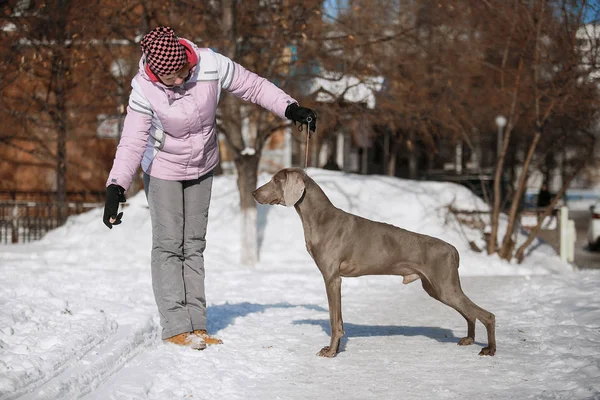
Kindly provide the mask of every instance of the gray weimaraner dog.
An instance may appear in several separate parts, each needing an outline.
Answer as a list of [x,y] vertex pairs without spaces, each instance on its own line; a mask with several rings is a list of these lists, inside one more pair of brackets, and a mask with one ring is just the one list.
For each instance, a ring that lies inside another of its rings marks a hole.
[[478,354],[494,356],[496,350],[495,335],[495,316],[472,302],[462,291],[458,275],[459,253],[453,246],[439,239],[405,230],[388,224],[372,221],[346,212],[334,206],[316,182],[300,168],[287,168],[277,172],[270,181],[253,192],[255,199],[262,204],[294,206],[302,221],[307,250],[316,263],[324,278],[329,307],[331,330],[331,344],[319,351],[318,356],[331,357],[336,356],[340,340],[344,334],[341,307],[341,277],[356,277],[364,275],[402,275],[404,285],[420,279],[425,290],[430,296],[455,309],[467,320],[468,336],[459,340],[458,345],[470,345],[474,343],[476,319],[480,320],[487,329],[488,345]]

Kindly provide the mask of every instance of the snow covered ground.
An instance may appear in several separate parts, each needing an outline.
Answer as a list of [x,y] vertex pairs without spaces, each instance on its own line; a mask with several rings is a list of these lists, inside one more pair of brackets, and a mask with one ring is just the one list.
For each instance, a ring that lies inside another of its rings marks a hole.
[[460,250],[462,287],[473,301],[496,314],[498,351],[495,357],[477,356],[486,341],[485,328],[478,322],[476,344],[462,348],[455,344],[466,332],[466,322],[457,312],[433,300],[423,291],[419,282],[403,286],[401,277],[379,276],[344,279],[342,288],[345,331],[341,352],[333,360],[316,357],[317,351],[329,342],[329,323],[325,290],[320,274],[306,252],[299,218],[293,209],[276,206],[259,206],[260,264],[253,269],[239,265],[239,218],[237,190],[234,177],[217,177],[214,184],[206,255],[209,332],[223,339],[224,344],[199,352],[162,343],[150,280],[150,221],[143,193],[129,200],[122,224],[111,231],[102,225],[100,208],[70,219],[67,224],[34,244],[0,247],[0,399],[326,399],[527,399],[600,399],[600,273],[575,271],[559,260],[548,246],[535,242],[531,255],[519,266],[470,250],[469,240],[482,245],[479,231],[458,224],[446,210],[452,202],[457,208],[484,209],[485,205],[460,186],[373,176],[369,177],[312,169],[308,173],[319,182],[334,204],[347,211],[448,240]]

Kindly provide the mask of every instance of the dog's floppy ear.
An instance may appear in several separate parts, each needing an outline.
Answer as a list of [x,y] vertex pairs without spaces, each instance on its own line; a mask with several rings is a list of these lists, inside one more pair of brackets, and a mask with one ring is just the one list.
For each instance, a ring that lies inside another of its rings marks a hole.
[[303,177],[299,173],[295,172],[288,172],[287,174],[286,181],[283,188],[284,202],[284,206],[291,207],[295,205],[303,195],[305,188]]

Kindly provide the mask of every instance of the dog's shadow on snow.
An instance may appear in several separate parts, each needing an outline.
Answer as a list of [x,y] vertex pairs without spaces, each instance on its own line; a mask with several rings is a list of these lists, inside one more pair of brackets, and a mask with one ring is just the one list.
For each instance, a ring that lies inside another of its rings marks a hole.
[[[451,330],[438,327],[386,325],[362,325],[344,322],[344,328],[345,334],[340,343],[340,351],[344,351],[346,343],[350,338],[366,337],[405,336],[423,336],[444,343],[456,343],[459,339]],[[243,302],[243,303],[212,305],[207,308],[207,328],[209,332],[214,333],[226,328],[233,323],[236,318],[244,317],[250,314],[260,313],[272,308],[295,308],[300,307],[320,312],[328,312],[326,308],[311,304],[291,304],[287,303],[261,304]],[[329,320],[321,319],[304,319],[292,321],[294,325],[311,325],[320,326],[330,337],[331,333]],[[485,346],[481,342],[474,342],[478,345]]]
[[207,328],[209,332],[217,332],[232,324],[235,319],[239,317],[244,317],[250,314],[263,312],[268,309],[275,308],[293,308],[300,307],[320,312],[328,312],[328,310],[316,305],[306,304],[299,305],[286,303],[266,304],[259,304],[246,302],[233,304],[227,303],[219,305],[212,305],[207,308]]
[[[348,338],[386,336],[422,336],[430,338],[439,342],[448,343],[457,343],[460,338],[456,337],[451,330],[438,327],[410,326],[382,325],[361,325],[344,322],[344,328],[345,334],[341,344],[341,351],[345,347],[345,343]],[[294,321],[294,324],[299,325],[306,324],[319,326],[329,335],[331,335],[330,324],[328,320],[322,320],[307,319]],[[484,346],[484,343],[474,342],[479,345]]]

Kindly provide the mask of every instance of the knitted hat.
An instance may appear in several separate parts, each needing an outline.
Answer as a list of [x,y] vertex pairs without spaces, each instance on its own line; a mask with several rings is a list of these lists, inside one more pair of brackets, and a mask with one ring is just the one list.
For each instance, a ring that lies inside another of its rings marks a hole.
[[179,41],[170,27],[157,27],[145,35],[141,42],[141,47],[146,57],[147,62],[151,70],[158,75],[168,75],[177,72],[187,64],[187,57],[185,48]]

